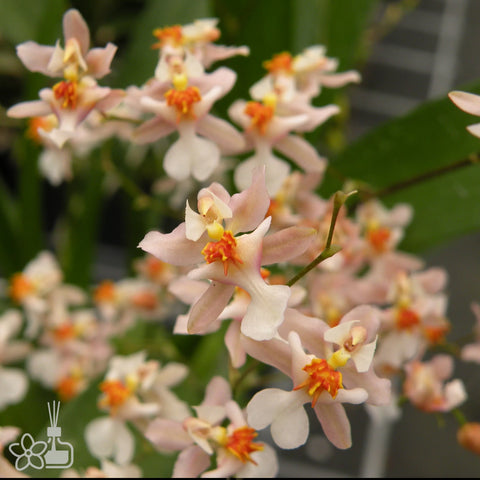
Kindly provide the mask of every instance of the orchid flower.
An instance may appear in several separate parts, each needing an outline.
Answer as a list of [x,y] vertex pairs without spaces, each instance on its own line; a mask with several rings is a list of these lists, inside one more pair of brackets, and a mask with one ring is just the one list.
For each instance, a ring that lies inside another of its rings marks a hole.
[[367,391],[362,388],[345,389],[342,383],[342,374],[337,371],[337,360],[334,355],[328,359],[319,358],[304,351],[299,335],[293,329],[288,335],[291,359],[291,370],[289,375],[293,381],[294,387],[290,392],[277,388],[267,388],[256,393],[246,406],[248,424],[260,431],[270,425],[273,439],[278,446],[285,449],[297,448],[305,443],[308,437],[309,429],[309,423],[308,416],[304,408],[304,403],[311,403],[316,415],[322,426],[326,437],[338,448],[343,449],[351,447],[350,425],[342,403],[352,403],[357,404],[365,402],[368,397]]
[[437,354],[427,362],[413,361],[405,365],[406,378],[403,384],[403,390],[408,399],[418,408],[427,412],[445,412],[450,411],[463,403],[467,398],[467,394],[463,382],[459,379],[455,379],[448,382],[444,383],[452,374],[454,365],[453,358],[445,354]]
[[289,133],[298,130],[309,121],[309,116],[305,113],[285,116],[277,114],[276,109],[277,98],[275,94],[268,94],[260,101],[251,101],[237,100],[231,106],[228,112],[230,117],[243,128],[248,144],[255,152],[252,156],[242,161],[234,171],[234,180],[238,189],[242,190],[246,188],[250,180],[253,169],[266,165],[266,183],[270,195],[274,196],[281,187],[284,181],[290,173],[290,166],[286,161],[274,155],[271,150],[275,149],[284,154],[307,172],[323,172],[326,162],[308,142],[298,135]]
[[105,112],[117,105],[123,97],[123,91],[99,86],[96,80],[109,73],[111,62],[117,47],[110,43],[103,49],[97,48],[89,50],[89,29],[81,15],[76,9],[69,9],[63,17],[63,26],[65,41],[65,48],[60,47],[58,41],[55,47],[42,46],[34,42],[26,42],[17,46],[17,54],[28,69],[35,72],[39,72],[52,77],[63,77],[64,79],[55,84],[52,88],[45,88],[39,91],[40,100],[23,102],[8,108],[7,115],[14,118],[20,118],[55,115],[59,125],[48,131],[39,128],[39,134],[54,143],[58,148],[62,148],[67,141],[75,137],[77,128],[93,110]]
[[[171,233],[149,232],[138,246],[160,259],[174,265],[199,265],[187,275],[193,279],[208,279],[212,283],[192,308],[189,315],[188,330],[192,333],[203,331],[210,323],[216,320],[231,298],[236,286],[248,292],[251,300],[241,324],[242,333],[258,340],[272,338],[281,323],[291,290],[285,285],[267,285],[261,275],[260,266],[286,260],[306,248],[315,230],[308,228],[292,227],[265,237],[270,225],[271,217],[264,218],[269,202],[264,183],[264,173],[258,173],[254,178],[251,186],[246,190],[228,199],[223,191],[224,200],[219,201],[209,194],[199,199],[201,214],[205,215],[205,220],[191,213],[187,207],[186,220]],[[226,206],[232,211],[231,218]],[[226,218],[225,225],[219,223]],[[242,231],[251,232],[238,235]]]

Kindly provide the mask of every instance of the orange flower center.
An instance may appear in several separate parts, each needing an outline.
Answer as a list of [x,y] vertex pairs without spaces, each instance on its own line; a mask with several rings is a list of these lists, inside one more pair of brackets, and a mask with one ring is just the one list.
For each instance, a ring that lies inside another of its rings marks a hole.
[[246,106],[244,112],[247,115],[252,118],[250,128],[257,128],[262,135],[265,134],[266,129],[268,125],[274,114],[274,108],[271,106],[262,104],[262,103],[253,101],[249,101]]
[[41,143],[41,139],[38,130],[41,129],[47,132],[52,130],[56,126],[57,122],[55,116],[46,115],[48,116],[37,117],[33,117],[29,119],[28,124],[28,128],[26,132],[26,136],[37,143]]
[[291,54],[288,52],[283,52],[273,56],[271,60],[265,60],[262,65],[265,69],[271,73],[285,72],[289,73],[293,73],[293,60]]
[[403,330],[407,330],[419,324],[420,324],[420,318],[418,314],[413,310],[409,308],[402,307],[397,310],[396,315],[396,325],[398,329]]
[[386,251],[388,247],[387,243],[391,236],[391,231],[387,228],[379,228],[373,229],[368,231],[367,235],[367,239],[376,252],[381,253]]
[[57,342],[61,342],[75,337],[75,328],[73,324],[69,323],[65,323],[65,324],[60,325],[53,329],[53,333],[52,331],[54,337]]
[[303,370],[307,372],[309,376],[306,380],[294,388],[294,390],[298,390],[302,388],[306,388],[309,395],[313,397],[312,402],[312,407],[314,407],[320,395],[323,391],[327,391],[333,399],[337,396],[338,389],[343,388],[342,381],[342,374],[331,367],[325,359],[314,358],[311,363],[303,367]]
[[24,274],[20,273],[15,273],[11,279],[9,290],[9,294],[11,298],[14,302],[20,303],[23,299],[34,291],[34,286],[28,278]]
[[153,34],[159,41],[151,46],[155,49],[161,48],[168,44],[171,44],[175,46],[181,46],[183,42],[182,25],[176,25],[163,28],[157,28],[153,30]]
[[114,300],[115,294],[115,286],[113,282],[109,280],[105,280],[99,284],[96,288],[94,292],[94,300],[96,303],[109,302]]
[[227,450],[233,454],[244,463],[249,461],[256,465],[258,464],[251,458],[250,454],[253,452],[263,450],[263,444],[253,442],[253,440],[258,434],[252,427],[245,426],[235,430],[228,438],[226,445]]
[[56,390],[59,396],[62,401],[66,401],[70,400],[76,396],[78,392],[78,390],[80,383],[80,377],[73,375],[69,375],[63,378],[57,383]]
[[106,406],[110,407],[114,409],[122,405],[128,398],[132,393],[130,389],[119,380],[105,380],[99,386],[100,390],[104,393],[104,397],[100,400],[100,406],[104,407]]
[[133,296],[132,301],[133,305],[136,307],[147,310],[153,310],[157,307],[158,299],[156,295],[152,292],[148,291],[144,291],[137,294]]
[[200,101],[202,97],[198,88],[193,86],[189,86],[182,90],[172,89],[168,90],[165,94],[168,106],[174,106],[177,111],[177,123],[181,120],[182,116],[187,116],[194,119],[196,118],[193,109],[194,104]]
[[68,108],[75,109],[77,104],[78,95],[77,88],[77,82],[71,81],[61,81],[53,86],[53,90],[55,98],[62,101],[61,107],[65,109]]
[[435,344],[440,343],[444,341],[446,335],[450,329],[448,325],[446,326],[439,326],[435,327],[431,326],[424,326],[424,334],[430,343]]
[[224,274],[227,275],[230,262],[235,264],[243,262],[236,252],[237,242],[231,231],[225,231],[222,236],[221,239],[216,242],[209,242],[202,251],[206,261],[209,264],[218,260],[222,261],[224,265]]

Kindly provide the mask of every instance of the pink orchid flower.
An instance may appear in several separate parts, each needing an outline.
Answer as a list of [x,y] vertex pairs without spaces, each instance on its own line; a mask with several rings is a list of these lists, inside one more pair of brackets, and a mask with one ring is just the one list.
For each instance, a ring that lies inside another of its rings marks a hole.
[[403,385],[403,389],[404,393],[415,406],[420,409],[427,412],[446,412],[455,408],[464,402],[467,398],[467,394],[463,383],[460,379],[455,379],[449,382],[443,383],[453,374],[454,362],[451,356],[444,354],[437,354],[432,359],[427,362],[414,361],[405,365],[406,378]]
[[90,48],[90,34],[88,26],[78,10],[71,8],[63,15],[63,29],[65,48],[61,47],[58,40],[55,47],[40,45],[32,41],[25,42],[17,46],[17,54],[26,67],[33,72],[38,72],[51,77],[63,77],[70,80],[77,80],[86,74],[96,78],[101,78],[110,72],[110,65],[118,47],[109,42],[105,48]]
[[146,121],[133,132],[133,140],[140,144],[153,142],[177,130],[179,137],[170,147],[165,156],[163,165],[168,176],[181,182],[191,176],[199,181],[203,181],[210,177],[218,165],[222,154],[240,151],[244,145],[244,140],[241,134],[231,125],[226,121],[209,114],[214,103],[226,94],[231,87],[231,70],[223,69],[218,72],[216,85],[205,88],[200,88],[185,75],[180,75],[174,79],[173,87],[162,93],[162,98],[145,95],[139,98],[139,107],[144,111],[154,113],[153,117]]
[[[293,330],[288,333],[288,342],[290,349],[291,370],[288,375],[292,378],[294,387],[290,392],[277,388],[267,388],[256,393],[246,406],[248,424],[259,431],[270,425],[273,440],[280,448],[289,449],[297,448],[306,442],[309,432],[309,421],[307,413],[304,408],[304,403],[311,403],[317,418],[320,422],[326,436],[337,448],[344,449],[351,447],[350,424],[342,403],[360,404],[366,401],[368,397],[367,391],[362,388],[345,389],[342,383],[342,374],[336,370],[335,358],[327,360],[305,352],[298,334]],[[287,363],[284,358],[282,364]]]
[[103,113],[119,104],[124,95],[123,91],[99,86],[95,80],[109,73],[111,62],[117,47],[110,43],[103,49],[98,48],[89,50],[89,29],[79,12],[70,8],[63,17],[63,27],[66,46],[64,50],[58,43],[55,47],[43,46],[33,42],[25,42],[17,47],[18,56],[29,70],[54,77],[63,76],[64,80],[59,81],[51,88],[45,88],[39,91],[40,100],[23,102],[8,108],[7,115],[14,118],[39,117],[54,113],[59,125],[48,131],[39,128],[39,134],[52,141],[57,147],[62,148],[66,141],[74,137],[76,129],[94,109]]
[[[225,220],[223,215],[230,214],[227,209],[218,209],[222,204],[213,202],[206,212],[213,213],[211,218],[206,215],[208,225],[213,225],[209,238],[208,227],[194,216],[187,213],[185,222],[168,234],[153,231],[148,233],[138,246],[160,259],[174,265],[198,266],[188,273],[189,278],[198,280],[207,279],[211,281],[209,287],[195,303],[189,313],[188,331],[192,333],[203,332],[210,323],[215,321],[224,309],[235,291],[235,287],[240,287],[250,295],[250,302],[245,315],[242,320],[241,332],[258,340],[272,338],[283,319],[283,313],[287,305],[291,290],[285,285],[268,285],[262,277],[260,266],[286,260],[306,249],[315,230],[309,228],[293,227],[285,229],[265,237],[270,225],[271,217],[264,218],[270,201],[265,189],[264,172],[256,175],[249,189],[223,201],[223,208],[226,204],[232,211],[232,218],[225,221],[223,226],[217,219]],[[190,222],[193,217],[195,223],[194,234],[195,241],[188,238],[191,233]],[[208,206],[214,197],[209,197]],[[251,232],[238,235],[242,232]]]
[[274,196],[281,187],[284,181],[290,172],[290,166],[286,161],[274,155],[272,150],[275,149],[284,154],[307,172],[323,172],[326,165],[326,160],[320,156],[314,147],[301,137],[290,132],[298,130],[309,121],[309,117],[306,113],[285,116],[279,115],[276,111],[276,96],[272,94],[264,97],[261,102],[238,100],[231,105],[228,112],[230,117],[244,129],[248,148],[253,148],[255,152],[252,156],[242,161],[235,170],[234,175],[235,184],[240,190],[245,189],[249,182],[254,169],[265,165],[267,187],[270,195]]

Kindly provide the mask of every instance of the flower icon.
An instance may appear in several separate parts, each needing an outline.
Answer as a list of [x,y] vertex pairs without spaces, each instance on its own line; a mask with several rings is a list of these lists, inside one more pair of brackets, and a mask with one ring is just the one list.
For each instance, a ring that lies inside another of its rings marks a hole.
[[[29,433],[25,433],[22,437],[20,443],[14,443],[9,446],[10,451],[16,458],[15,467],[18,471],[22,471],[30,466],[36,469],[42,469],[44,466],[44,460],[42,456],[47,448],[47,443],[44,441],[34,441],[33,437]],[[23,453],[17,453],[12,449],[20,444],[23,451]]]

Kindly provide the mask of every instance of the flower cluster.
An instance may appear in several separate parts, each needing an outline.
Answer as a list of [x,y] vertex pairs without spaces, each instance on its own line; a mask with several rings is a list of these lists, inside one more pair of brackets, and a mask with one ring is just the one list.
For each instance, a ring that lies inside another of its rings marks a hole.
[[[154,29],[159,62],[143,85],[113,90],[96,82],[108,74],[117,47],[90,48],[90,31],[78,10],[68,9],[63,18],[64,45],[44,46],[30,41],[17,46],[18,56],[28,69],[60,80],[53,87],[40,90],[40,99],[11,106],[8,116],[30,119],[29,133],[44,146],[39,168],[53,185],[75,180],[72,162],[113,136],[130,145],[155,145],[161,138],[171,140],[163,157],[163,182],[156,187],[171,197],[171,209],[181,200],[181,220],[170,229],[151,229],[138,239],[139,254],[129,277],[93,282],[87,290],[66,282],[59,262],[53,252],[44,250],[8,280],[2,294],[8,307],[0,318],[0,410],[22,401],[31,382],[38,382],[65,402],[74,401],[87,391],[97,389],[97,417],[85,424],[84,441],[99,465],[68,473],[72,476],[142,476],[142,465],[135,460],[136,438],[132,429],[160,455],[175,456],[172,477],[275,477],[278,473],[277,449],[296,449],[307,442],[310,430],[308,410],[310,406],[327,439],[339,450],[352,447],[352,432],[345,404],[363,405],[369,414],[378,415],[382,407],[396,407],[400,399],[427,413],[456,411],[468,398],[462,380],[454,377],[454,364],[447,338],[451,326],[447,314],[447,272],[441,267],[426,268],[421,258],[401,251],[400,244],[415,212],[405,202],[388,208],[375,198],[350,205],[358,191],[340,191],[326,199],[319,192],[328,162],[305,137],[341,110],[337,105],[316,106],[313,102],[325,88],[335,88],[361,81],[358,71],[338,72],[336,59],[328,57],[324,45],[314,45],[295,55],[282,51],[263,63],[267,74],[249,89],[250,100],[236,99],[227,111],[231,121],[212,114],[215,103],[231,92],[238,74],[226,66],[211,70],[213,63],[249,53],[249,47],[218,46],[217,18]],[[182,397],[182,386],[193,376],[186,355],[167,354],[174,338],[206,339],[221,331],[228,370],[210,377],[195,401]],[[114,348],[139,322],[165,332],[162,354],[152,354],[144,344],[124,355]],[[476,324],[472,342],[461,347],[461,360],[480,363],[480,335]],[[464,92],[451,93],[452,100],[471,114],[478,112],[478,99]],[[478,431],[469,424],[459,432],[459,443],[478,452]],[[275,446],[257,438],[268,427]],[[260,367],[256,382],[249,383],[251,365]],[[0,474],[13,469],[0,454]],[[268,382],[261,372],[275,373],[278,380]],[[480,323],[480,307],[474,303],[473,312]],[[8,364],[24,362],[25,370]],[[227,173],[234,183],[227,189]]]

